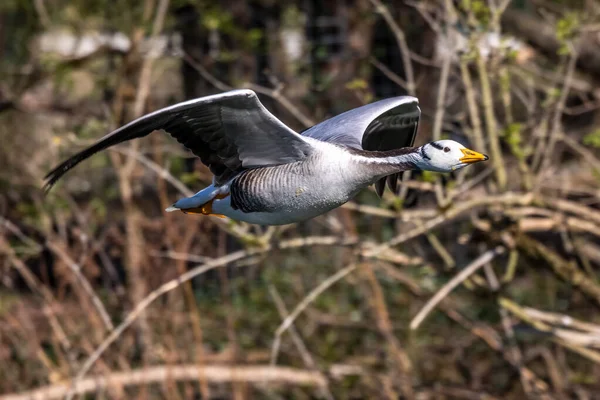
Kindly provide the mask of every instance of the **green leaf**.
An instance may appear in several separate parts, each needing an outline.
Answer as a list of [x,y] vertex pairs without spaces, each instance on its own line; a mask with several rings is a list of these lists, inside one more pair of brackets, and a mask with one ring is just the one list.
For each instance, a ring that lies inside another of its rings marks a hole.
[[596,148],[600,148],[600,129],[598,129],[586,135],[583,139],[583,144],[587,146],[591,146]]
[[349,82],[345,85],[347,89],[352,90],[362,89],[363,90],[368,88],[368,83],[365,79],[358,78]]
[[522,137],[521,133],[523,128],[522,124],[518,123],[514,123],[507,126],[504,131],[503,134],[504,139],[510,147],[511,151],[517,158],[522,159],[526,156],[525,152],[522,145]]
[[556,27],[556,38],[563,43],[574,38],[582,21],[576,12],[567,12],[565,16],[558,21]]

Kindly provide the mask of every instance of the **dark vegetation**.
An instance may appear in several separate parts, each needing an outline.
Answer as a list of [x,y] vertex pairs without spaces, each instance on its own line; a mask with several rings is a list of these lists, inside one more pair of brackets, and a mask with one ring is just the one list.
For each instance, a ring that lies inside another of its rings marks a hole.
[[[38,389],[39,398],[61,398],[71,394],[88,398],[262,398],[547,399],[600,399],[600,4],[592,0],[464,0],[452,1],[312,0],[292,1],[126,0],[3,0],[0,4],[0,399],[25,399]],[[490,162],[450,175],[406,174],[398,197],[388,193],[379,201],[372,188],[344,207],[306,223],[278,228],[249,226],[218,219],[161,212],[176,199],[210,183],[209,171],[174,141],[161,133],[98,155],[73,171],[45,199],[41,190],[43,175],[61,159],[121,124],[147,112],[186,99],[234,88],[252,87],[275,114],[298,131],[339,112],[384,97],[406,94],[418,95],[423,113],[417,144],[448,136],[490,156]]]

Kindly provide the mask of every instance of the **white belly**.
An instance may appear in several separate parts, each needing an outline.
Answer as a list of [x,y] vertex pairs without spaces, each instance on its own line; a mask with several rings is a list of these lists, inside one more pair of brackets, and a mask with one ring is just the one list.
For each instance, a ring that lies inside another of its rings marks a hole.
[[310,219],[327,212],[343,204],[348,200],[334,204],[330,202],[328,203],[319,203],[301,207],[293,207],[288,210],[283,209],[281,210],[266,212],[244,212],[238,209],[232,209],[230,202],[230,197],[220,200],[213,201],[213,213],[222,214],[232,219],[260,225],[284,225],[304,221]]

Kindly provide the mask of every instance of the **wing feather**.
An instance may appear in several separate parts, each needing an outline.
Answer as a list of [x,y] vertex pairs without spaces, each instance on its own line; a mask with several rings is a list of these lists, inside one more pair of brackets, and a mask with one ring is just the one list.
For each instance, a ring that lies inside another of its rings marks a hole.
[[129,140],[146,136],[155,130],[164,130],[190,150],[215,174],[215,184],[223,184],[243,169],[271,165],[278,165],[304,159],[312,150],[312,146],[299,135],[273,116],[260,102],[255,92],[245,89],[204,97],[181,103],[156,111],[131,122],[101,138],[98,142],[74,155],[59,165],[46,176],[46,190],[48,190],[69,170],[92,155],[109,147]]
[[[343,145],[354,148],[372,151],[385,151],[408,147],[412,147],[417,133],[420,116],[418,101],[415,97],[407,96],[400,96],[379,101],[347,111],[312,127],[303,132],[302,135],[323,141]],[[394,174],[379,180],[375,186],[377,194],[381,196],[385,189],[386,180],[389,187],[394,193],[398,193],[398,181],[402,174]]]

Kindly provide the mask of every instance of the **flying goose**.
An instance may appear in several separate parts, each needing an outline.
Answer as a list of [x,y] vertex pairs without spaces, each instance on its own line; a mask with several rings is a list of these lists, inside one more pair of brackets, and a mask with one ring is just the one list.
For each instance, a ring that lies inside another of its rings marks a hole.
[[92,155],[111,146],[133,139],[146,136],[155,130],[163,129],[195,154],[214,174],[213,183],[193,196],[179,200],[166,210],[195,214],[213,215],[261,225],[282,225],[310,219],[346,203],[362,189],[375,182],[378,195],[383,194],[386,178],[390,189],[396,190],[399,173],[408,170],[450,172],[489,158],[485,155],[471,150],[452,140],[440,140],[412,148],[421,115],[417,98],[407,96],[384,99],[343,113],[316,125],[299,135],[271,114],[260,102],[255,92],[244,89],[199,98],[170,106],[141,117],[108,134],[95,143],[60,164],[45,177],[46,192],[69,170]]

